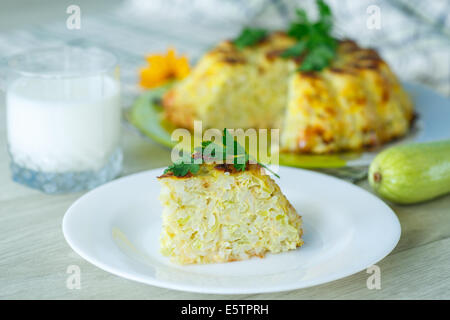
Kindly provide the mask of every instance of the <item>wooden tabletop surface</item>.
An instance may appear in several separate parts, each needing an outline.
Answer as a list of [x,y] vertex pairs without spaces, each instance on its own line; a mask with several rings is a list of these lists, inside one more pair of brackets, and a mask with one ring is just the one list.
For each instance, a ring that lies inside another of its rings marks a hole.
[[[435,299],[450,298],[450,196],[445,196],[430,202],[411,206],[391,206],[396,213],[401,223],[402,229],[401,239],[394,251],[377,264],[381,272],[381,289],[368,289],[366,283],[370,274],[364,271],[340,280],[311,288],[271,294],[233,295],[204,295],[163,289],[130,281],[108,273],[90,264],[75,253],[68,245],[63,236],[61,225],[63,216],[66,210],[82,193],[59,195],[47,195],[15,183],[11,180],[6,146],[5,109],[3,102],[0,106],[0,298],[7,299],[188,299],[417,299]],[[167,165],[170,158],[169,150],[143,138],[128,128],[124,127],[122,141],[124,152],[124,168],[123,175]],[[66,282],[68,277],[67,268],[72,265],[79,266],[81,273],[81,289],[67,289]],[[364,181],[359,186],[369,190],[368,184]],[[379,237],[383,236],[382,229]]]

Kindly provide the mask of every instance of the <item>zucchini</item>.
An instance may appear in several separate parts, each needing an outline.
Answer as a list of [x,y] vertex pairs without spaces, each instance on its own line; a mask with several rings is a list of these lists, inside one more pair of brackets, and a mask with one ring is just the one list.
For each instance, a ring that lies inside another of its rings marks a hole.
[[432,199],[450,192],[450,140],[434,142],[404,145],[392,147],[382,152],[377,156],[370,165],[368,177],[370,184],[377,194],[390,201],[401,204],[410,204]]

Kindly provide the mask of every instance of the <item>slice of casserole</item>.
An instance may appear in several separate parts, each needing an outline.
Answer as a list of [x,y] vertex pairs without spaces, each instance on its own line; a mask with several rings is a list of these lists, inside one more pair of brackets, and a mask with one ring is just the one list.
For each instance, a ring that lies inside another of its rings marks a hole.
[[247,259],[254,256],[263,257],[267,252],[278,253],[294,249],[302,245],[302,221],[300,216],[282,193],[279,187],[259,164],[247,164],[245,171],[237,171],[233,165],[226,164],[202,163],[195,174],[189,172],[184,176],[175,176],[171,171],[159,177],[162,187],[160,199],[164,208],[162,216],[163,224],[160,240],[161,250],[164,255],[171,257],[172,261],[181,264],[208,263],[226,262]]

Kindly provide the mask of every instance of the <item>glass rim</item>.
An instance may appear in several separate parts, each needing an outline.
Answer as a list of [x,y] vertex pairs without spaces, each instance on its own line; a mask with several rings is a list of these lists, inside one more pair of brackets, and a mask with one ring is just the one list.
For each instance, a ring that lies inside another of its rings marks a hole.
[[[100,75],[112,70],[118,65],[118,59],[113,53],[97,47],[85,47],[66,45],[61,45],[28,50],[9,56],[5,58],[5,66],[7,67],[8,71],[25,77],[48,78],[73,78]],[[88,69],[64,70],[63,68],[54,70],[53,71],[33,70],[29,65],[34,63],[31,61],[38,61],[39,56],[45,55],[45,54],[63,57],[75,53],[80,55],[76,58],[82,58],[87,60],[96,58],[99,63],[95,64],[90,64]]]

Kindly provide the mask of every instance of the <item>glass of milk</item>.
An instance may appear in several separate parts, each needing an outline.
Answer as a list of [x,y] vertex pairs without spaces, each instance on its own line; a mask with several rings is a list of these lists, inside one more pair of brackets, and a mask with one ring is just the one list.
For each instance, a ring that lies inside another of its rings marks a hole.
[[6,97],[7,119],[7,139],[13,180],[48,193],[56,193],[78,191],[92,188],[113,179],[120,173],[122,166],[122,152],[120,148],[121,110],[117,60],[112,54],[95,48],[58,47],[32,51],[11,57],[7,61],[7,80]]

